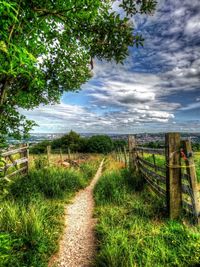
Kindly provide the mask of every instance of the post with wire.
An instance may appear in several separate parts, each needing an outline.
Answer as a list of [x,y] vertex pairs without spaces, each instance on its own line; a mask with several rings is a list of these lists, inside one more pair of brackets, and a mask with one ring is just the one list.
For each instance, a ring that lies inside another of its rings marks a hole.
[[167,193],[166,191],[167,201],[167,206],[168,214],[170,219],[178,219],[181,214],[182,204],[182,200],[181,179],[181,163],[180,148],[181,144],[180,133],[167,133],[165,137],[166,153],[166,185]]

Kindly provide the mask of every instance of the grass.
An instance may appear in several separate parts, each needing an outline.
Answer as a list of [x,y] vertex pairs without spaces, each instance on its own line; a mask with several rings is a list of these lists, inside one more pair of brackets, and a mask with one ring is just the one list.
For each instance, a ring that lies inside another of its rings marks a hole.
[[200,182],[200,152],[196,152],[195,155],[194,159],[195,157],[195,163],[196,171],[199,184]]
[[98,222],[96,229],[99,247],[97,254],[95,266],[110,267],[155,266],[199,266],[200,258],[200,235],[199,228],[185,225],[181,222],[168,220],[166,217],[164,204],[162,200],[149,191],[145,184],[144,189],[142,181],[139,176],[133,177],[127,171],[118,169],[114,170],[108,169],[98,182],[95,189],[96,215]]
[[[194,154],[194,158],[195,166],[197,177],[198,182],[200,183],[200,152],[195,152]],[[156,163],[156,165],[163,167],[166,165],[165,158],[165,156],[161,155],[155,155]],[[144,154],[144,158],[150,162],[154,164],[153,159],[152,155],[145,153]],[[185,165],[184,163],[183,161],[183,165]]]
[[0,237],[0,266],[17,267],[43,267],[47,266],[50,257],[58,248],[58,240],[62,232],[63,226],[64,205],[75,193],[78,190],[85,187],[93,176],[98,166],[98,160],[93,161],[82,164],[80,170],[70,169],[65,169],[56,167],[37,169],[32,169],[28,176],[20,177],[16,177],[7,187],[0,205],[1,212],[0,217],[1,232]]

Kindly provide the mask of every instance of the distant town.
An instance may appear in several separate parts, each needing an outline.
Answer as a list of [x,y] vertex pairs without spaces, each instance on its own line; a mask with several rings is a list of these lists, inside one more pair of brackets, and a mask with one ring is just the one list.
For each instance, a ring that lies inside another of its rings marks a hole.
[[[31,134],[29,138],[25,140],[21,141],[15,140],[10,138],[8,141],[11,144],[15,144],[23,142],[27,142],[31,144],[35,144],[45,140],[53,140],[57,138],[61,137],[65,134],[63,133],[33,133],[35,134]],[[151,142],[164,142],[165,137],[165,133],[142,133],[138,134],[133,134],[135,135],[137,139],[139,144],[143,144]],[[200,143],[200,133],[184,133],[180,135],[184,138],[188,138],[194,143]],[[120,139],[121,140],[127,140],[128,138],[128,134],[105,134],[109,136],[114,140]],[[80,133],[81,137],[89,137],[95,135],[99,135],[96,133]]]

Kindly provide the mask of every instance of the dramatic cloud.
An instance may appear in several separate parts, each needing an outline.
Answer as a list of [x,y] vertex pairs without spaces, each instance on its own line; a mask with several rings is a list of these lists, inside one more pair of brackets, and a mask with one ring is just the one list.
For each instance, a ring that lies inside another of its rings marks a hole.
[[[134,17],[133,22],[135,26],[135,32],[142,33],[145,38],[144,48],[130,48],[130,55],[124,63],[124,65],[118,65],[111,63],[95,61],[95,65],[93,78],[86,84],[82,87],[82,91],[79,94],[67,93],[63,95],[61,104],[52,106],[39,107],[33,111],[21,111],[31,119],[34,119],[40,125],[34,130],[38,132],[65,132],[71,129],[81,132],[135,132],[148,131],[153,132],[164,131],[200,131],[200,26],[200,7],[199,0],[161,0],[158,5],[157,10],[152,18],[144,15]],[[120,12],[116,4],[114,8]]]

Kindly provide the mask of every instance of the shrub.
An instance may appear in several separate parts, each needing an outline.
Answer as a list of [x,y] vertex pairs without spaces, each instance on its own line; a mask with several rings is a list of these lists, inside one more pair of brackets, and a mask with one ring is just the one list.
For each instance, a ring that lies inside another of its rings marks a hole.
[[51,142],[46,140],[45,141],[39,142],[40,143],[34,145],[31,147],[30,148],[30,153],[35,154],[42,154],[47,153],[47,146],[51,144]]
[[103,135],[96,135],[98,136],[93,136],[88,139],[88,151],[92,153],[104,153],[106,154],[112,151],[113,149],[113,144],[112,140],[109,136]]

